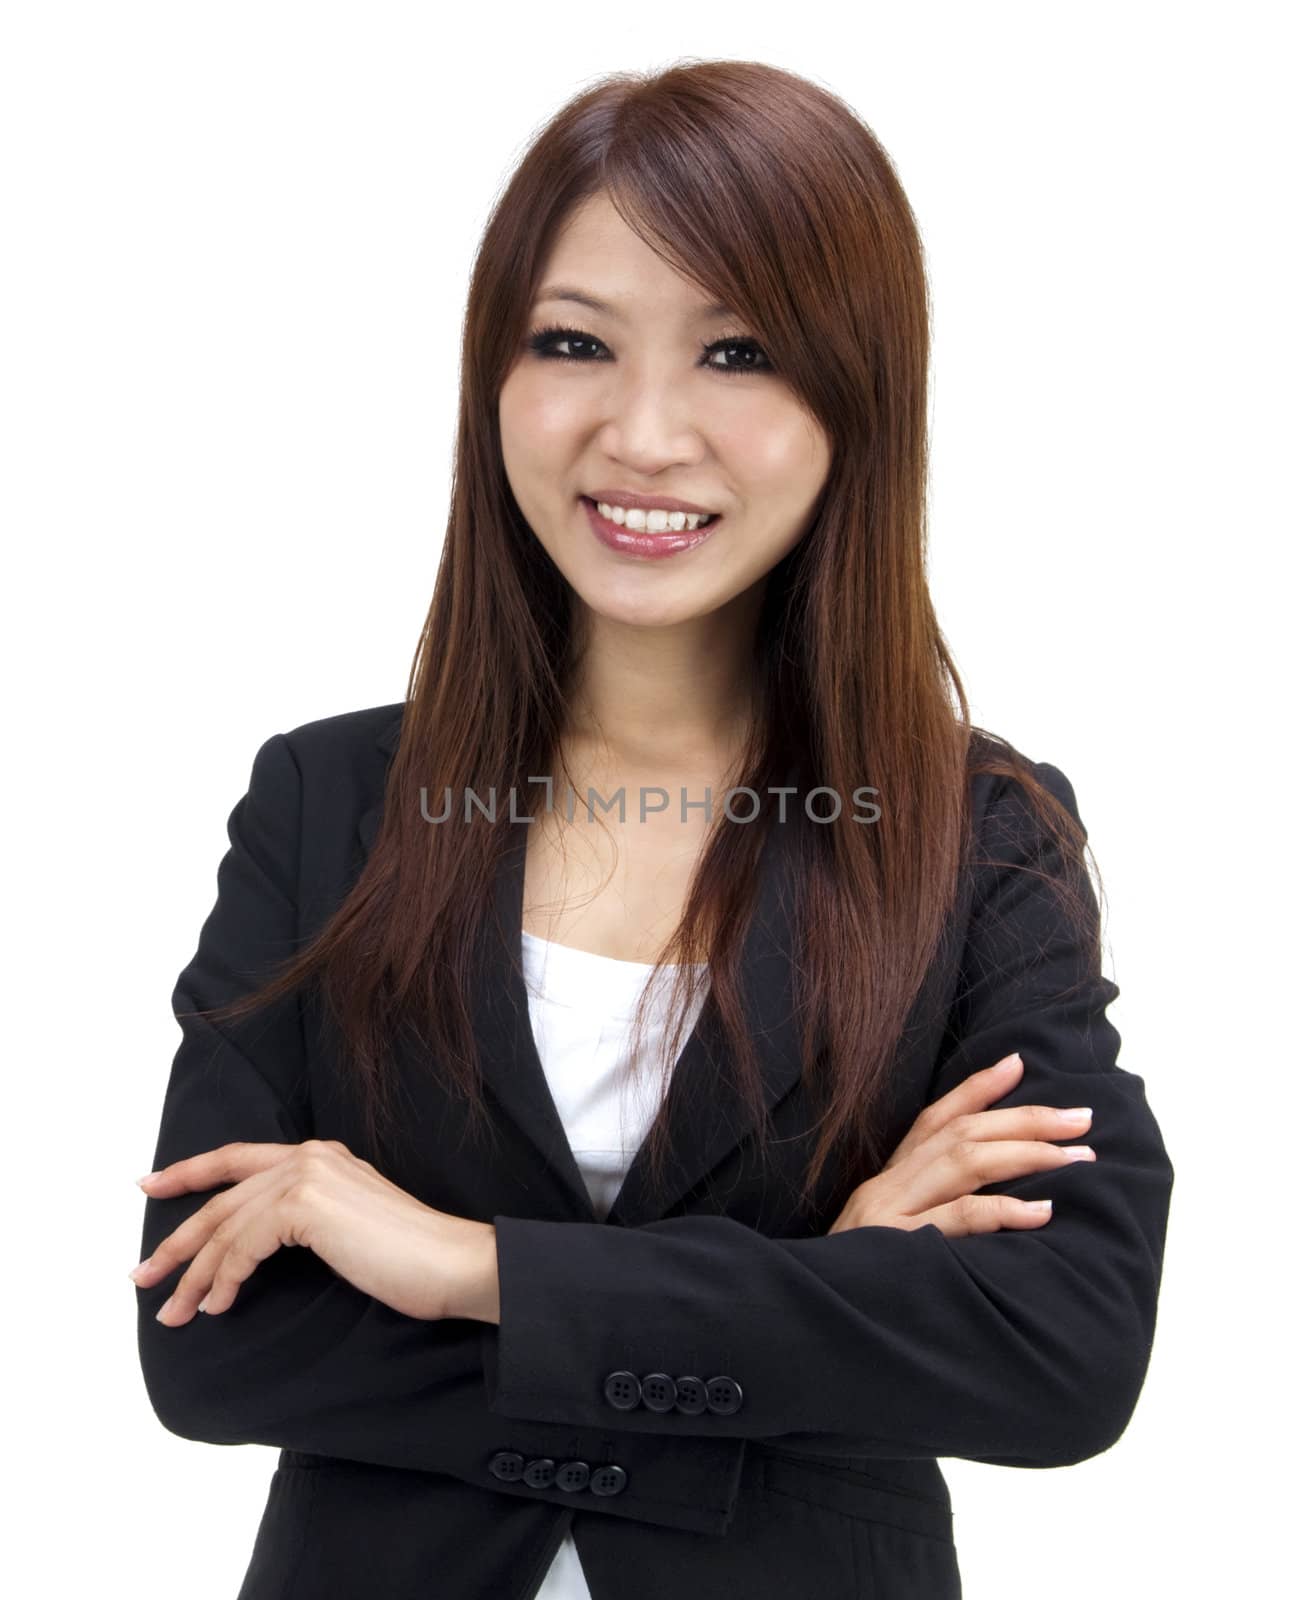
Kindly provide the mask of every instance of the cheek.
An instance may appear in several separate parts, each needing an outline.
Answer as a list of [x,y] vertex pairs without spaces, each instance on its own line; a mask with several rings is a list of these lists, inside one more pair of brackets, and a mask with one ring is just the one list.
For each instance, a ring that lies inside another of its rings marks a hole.
[[553,449],[563,441],[577,438],[580,426],[580,407],[578,396],[544,381],[543,376],[529,372],[512,377],[501,391],[499,403],[500,429],[510,452],[520,460],[533,455],[551,459]]
[[[747,404],[725,421],[720,433],[713,435],[715,449],[745,503],[784,514],[817,492],[825,466],[825,453],[820,433],[800,408],[779,395]],[[746,381],[737,377],[732,383]]]
[[756,405],[748,405],[741,420],[735,417],[714,442],[715,451],[744,508],[740,520],[733,523],[732,544],[722,550],[739,588],[765,574],[802,539],[831,461],[826,437],[814,418],[784,396],[772,396]]

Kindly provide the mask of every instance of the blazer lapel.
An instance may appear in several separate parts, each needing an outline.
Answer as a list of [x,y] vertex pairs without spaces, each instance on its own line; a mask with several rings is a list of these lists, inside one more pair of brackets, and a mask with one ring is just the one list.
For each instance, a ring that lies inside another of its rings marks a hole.
[[[636,1153],[606,1221],[633,1228],[664,1217],[717,1167],[756,1126],[728,1067],[728,1056],[709,1001],[676,1064],[670,1087],[671,1111],[678,1102],[659,1193],[650,1186],[645,1150]],[[791,982],[793,967],[791,911],[794,811],[788,821],[771,826],[760,863],[756,908],[740,957],[744,1013],[762,1073],[765,1106],[771,1111],[801,1079],[800,1038],[792,1008]]]
[[[531,1028],[522,961],[521,936],[527,823],[508,821],[510,835],[495,878],[493,916],[487,923],[471,1001],[484,1082],[499,1106],[540,1159],[547,1177],[557,1185],[563,1210],[574,1220],[594,1221],[597,1217],[550,1091]],[[678,1059],[670,1083],[671,1109],[678,1104],[660,1188],[652,1192],[644,1150],[635,1155],[606,1221],[631,1228],[663,1217],[733,1151],[755,1124],[727,1069],[726,1055],[709,998]],[[791,844],[799,819],[794,807],[788,808],[792,820],[771,826],[759,868],[757,906],[741,955],[742,991],[764,1082],[765,1102],[770,1110],[797,1084],[801,1071],[799,1034],[792,1011]],[[358,819],[358,834],[366,854],[372,848],[382,817],[381,796]],[[377,744],[388,753],[395,748],[402,720],[399,715],[380,733]]]

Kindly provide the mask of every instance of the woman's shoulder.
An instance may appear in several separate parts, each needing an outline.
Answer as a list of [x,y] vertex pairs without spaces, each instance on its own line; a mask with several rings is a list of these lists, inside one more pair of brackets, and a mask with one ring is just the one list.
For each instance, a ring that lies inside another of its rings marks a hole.
[[405,702],[399,701],[382,705],[362,708],[307,721],[287,731],[283,736],[303,773],[340,768],[368,767],[378,760],[385,761],[395,749],[402,724]]
[[976,845],[973,852],[976,867],[987,867],[992,874],[1004,866],[1047,862],[1049,870],[1085,876],[1084,857],[1088,836],[1070,775],[1057,764],[1032,757],[1001,736],[976,727],[969,742],[967,760],[971,807],[971,833]]
[[403,720],[405,701],[397,702],[351,710],[304,722],[288,731],[285,736],[296,749],[326,750],[386,740],[388,734],[392,748]]
[[254,759],[248,797],[254,810],[294,818],[301,834],[310,838],[337,833],[348,837],[356,821],[381,800],[402,724],[404,702],[393,702],[312,719],[264,739]]
[[289,839],[300,882],[302,927],[315,927],[331,912],[352,881],[357,837],[370,849],[380,816],[390,763],[402,725],[404,701],[356,709],[306,721],[270,738],[261,752],[276,751],[261,787],[271,804],[291,816],[283,827],[283,839]]
[[1067,773],[1054,763],[1032,758],[1003,736],[975,725],[968,731],[966,772],[972,792],[978,802],[976,810],[981,814],[990,809],[1016,805],[1026,796],[1028,778],[1034,780],[1072,812],[1077,811],[1074,789]]

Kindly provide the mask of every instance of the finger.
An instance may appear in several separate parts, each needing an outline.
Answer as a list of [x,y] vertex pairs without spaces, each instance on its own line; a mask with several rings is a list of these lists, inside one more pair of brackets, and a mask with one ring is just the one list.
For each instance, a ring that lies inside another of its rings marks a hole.
[[178,1326],[192,1319],[201,1304],[204,1314],[218,1314],[232,1305],[241,1286],[261,1262],[276,1252],[293,1232],[283,1195],[276,1193],[269,1199],[262,1193],[238,1208],[219,1225],[191,1263],[156,1316],[168,1326]]
[[255,1194],[261,1194],[265,1187],[276,1182],[273,1168],[255,1174],[209,1200],[160,1242],[149,1256],[129,1274],[138,1285],[150,1285],[159,1282],[178,1266],[194,1259],[219,1227]]
[[963,1195],[957,1199],[905,1220],[903,1225],[917,1227],[932,1223],[947,1237],[1000,1231],[1038,1228],[1046,1225],[1051,1219],[1052,1211],[1050,1200],[1027,1201],[1018,1197],[1002,1195],[985,1196]]
[[1015,1052],[989,1067],[973,1073],[947,1093],[926,1105],[891,1156],[887,1166],[894,1164],[957,1117],[980,1111],[1007,1093],[1018,1081],[1024,1067],[1019,1053]]
[[234,1142],[169,1164],[138,1181],[147,1194],[154,1197],[171,1197],[182,1193],[205,1190],[226,1182],[237,1182],[279,1162],[299,1147],[294,1144]]
[[1064,1140],[1087,1133],[1093,1124],[1091,1107],[1058,1107],[1030,1104],[971,1113],[961,1119],[961,1129],[948,1129],[964,1137],[989,1140],[1008,1138],[1026,1138],[1040,1140]]
[[985,1185],[1017,1178],[1031,1173],[1064,1167],[1075,1161],[1096,1159],[1090,1146],[1061,1146],[1036,1140],[967,1140],[959,1140],[908,1176],[903,1189],[905,1213],[912,1214],[958,1199]]

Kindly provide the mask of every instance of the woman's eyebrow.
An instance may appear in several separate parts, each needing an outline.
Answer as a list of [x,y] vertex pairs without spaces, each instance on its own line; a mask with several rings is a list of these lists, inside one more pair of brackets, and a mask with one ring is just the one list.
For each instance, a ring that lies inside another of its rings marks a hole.
[[[543,287],[535,298],[535,305],[547,301],[567,301],[582,305],[616,320],[623,320],[623,313],[611,304],[576,287],[556,284]],[[731,309],[720,301],[700,307],[696,313],[697,319],[714,319],[733,316]]]

